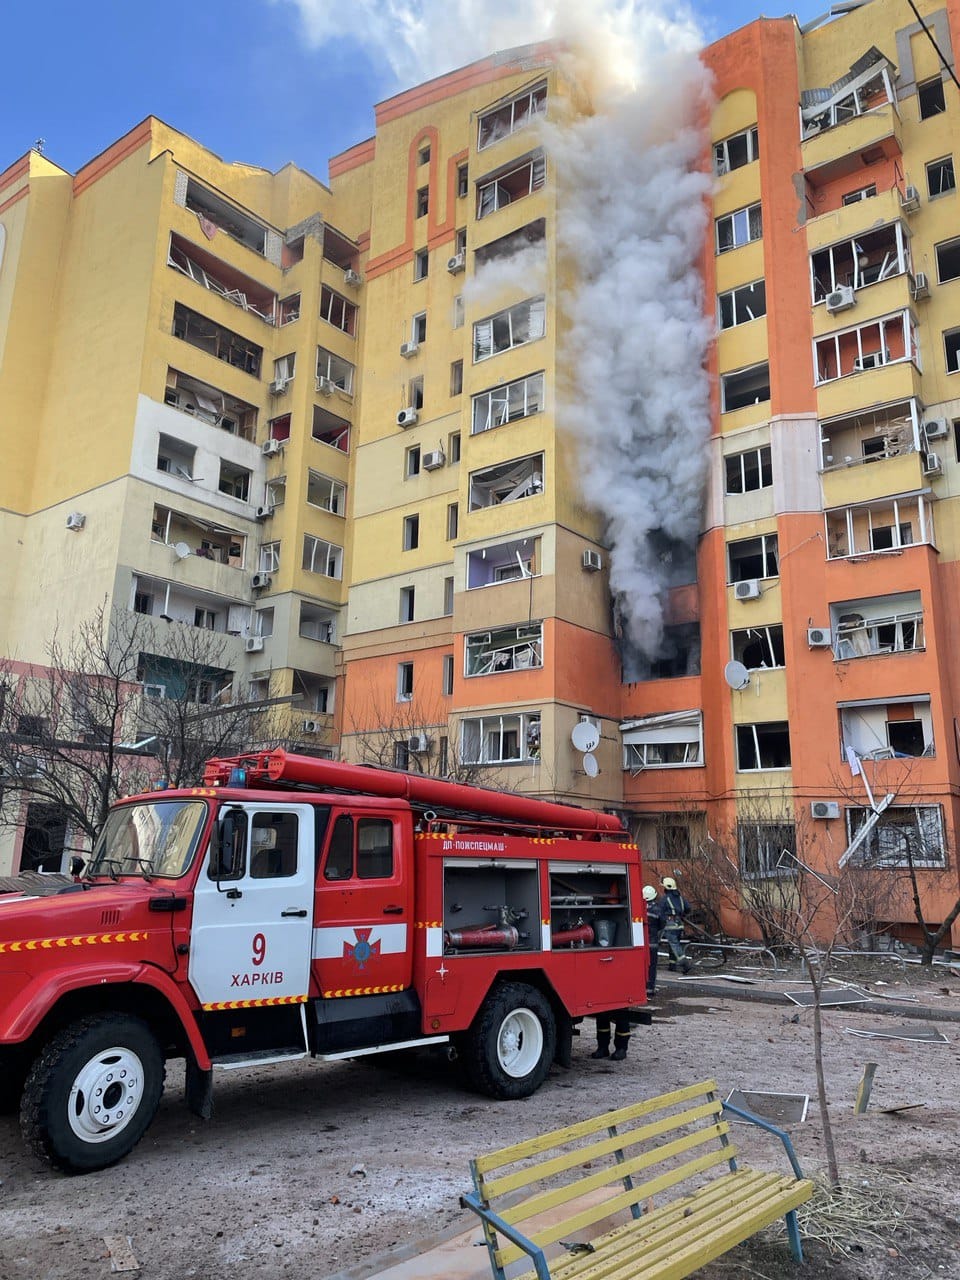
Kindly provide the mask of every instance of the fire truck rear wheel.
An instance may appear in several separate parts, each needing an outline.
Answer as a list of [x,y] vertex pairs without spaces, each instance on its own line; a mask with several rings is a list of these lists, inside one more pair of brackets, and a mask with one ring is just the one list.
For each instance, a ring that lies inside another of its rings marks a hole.
[[536,988],[520,983],[505,983],[488,996],[466,1038],[463,1055],[463,1067],[471,1083],[478,1091],[498,1099],[518,1099],[532,1095],[545,1079],[554,1056],[556,1041],[556,1028],[553,1012],[548,1001]]
[[24,1088],[20,1117],[24,1141],[42,1159],[66,1172],[81,1173],[104,1168],[120,1160],[136,1145],[155,1115],[163,1089],[164,1063],[160,1046],[148,1026],[139,1019],[122,1014],[90,1015],[68,1026],[51,1039],[33,1065]]

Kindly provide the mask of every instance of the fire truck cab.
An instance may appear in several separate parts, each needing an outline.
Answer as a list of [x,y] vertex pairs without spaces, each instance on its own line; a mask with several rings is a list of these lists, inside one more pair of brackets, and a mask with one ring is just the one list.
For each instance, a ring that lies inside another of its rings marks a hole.
[[541,1085],[553,1061],[569,1065],[573,1025],[585,1016],[644,1002],[647,965],[639,855],[615,816],[415,775],[273,752],[208,761],[202,787],[132,796],[113,807],[84,872],[75,878],[39,877],[0,897],[0,1082],[0,1092],[20,1095],[21,1127],[29,1147],[56,1166],[76,1173],[107,1166],[130,1152],[153,1118],[162,1090],[165,1059],[186,1059],[187,1102],[199,1115],[211,1114],[213,1070],[310,1056],[327,1061],[426,1045],[444,1045],[476,1090],[498,1098],[525,1098]]

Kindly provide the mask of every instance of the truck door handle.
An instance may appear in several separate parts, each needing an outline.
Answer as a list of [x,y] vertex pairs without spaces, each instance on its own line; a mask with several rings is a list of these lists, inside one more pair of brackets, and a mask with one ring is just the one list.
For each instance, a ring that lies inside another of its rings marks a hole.
[[281,912],[281,917],[285,918],[290,917],[297,917],[302,918],[307,916],[307,909],[289,909]]
[[404,909],[401,905],[391,904],[383,907],[383,914],[398,915],[403,914]]

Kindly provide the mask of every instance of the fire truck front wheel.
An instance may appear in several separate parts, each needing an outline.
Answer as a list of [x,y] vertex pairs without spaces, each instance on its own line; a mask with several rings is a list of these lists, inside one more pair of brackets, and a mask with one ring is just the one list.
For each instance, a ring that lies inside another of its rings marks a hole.
[[138,1142],[155,1115],[163,1088],[164,1064],[160,1046],[148,1026],[138,1018],[119,1013],[84,1017],[63,1029],[51,1039],[33,1065],[25,1085],[21,1107],[21,1128],[26,1143],[40,1158],[65,1171],[79,1174],[107,1167],[124,1157]]
[[463,1066],[473,1086],[480,1092],[497,1099],[517,1099],[529,1096],[539,1088],[548,1072],[555,1053],[556,1029],[553,1012],[547,999],[534,987],[520,983],[504,983],[488,996],[466,1038],[463,1055]]

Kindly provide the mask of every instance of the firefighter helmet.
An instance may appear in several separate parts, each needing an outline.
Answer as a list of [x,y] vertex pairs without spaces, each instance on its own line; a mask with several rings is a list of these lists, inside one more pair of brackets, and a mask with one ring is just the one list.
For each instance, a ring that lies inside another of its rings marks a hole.
[[677,884],[675,879],[671,877],[664,877],[661,882],[665,890],[677,890]]
[[643,897],[645,901],[650,902],[654,901],[657,896],[657,889],[652,885],[644,885],[643,890]]

